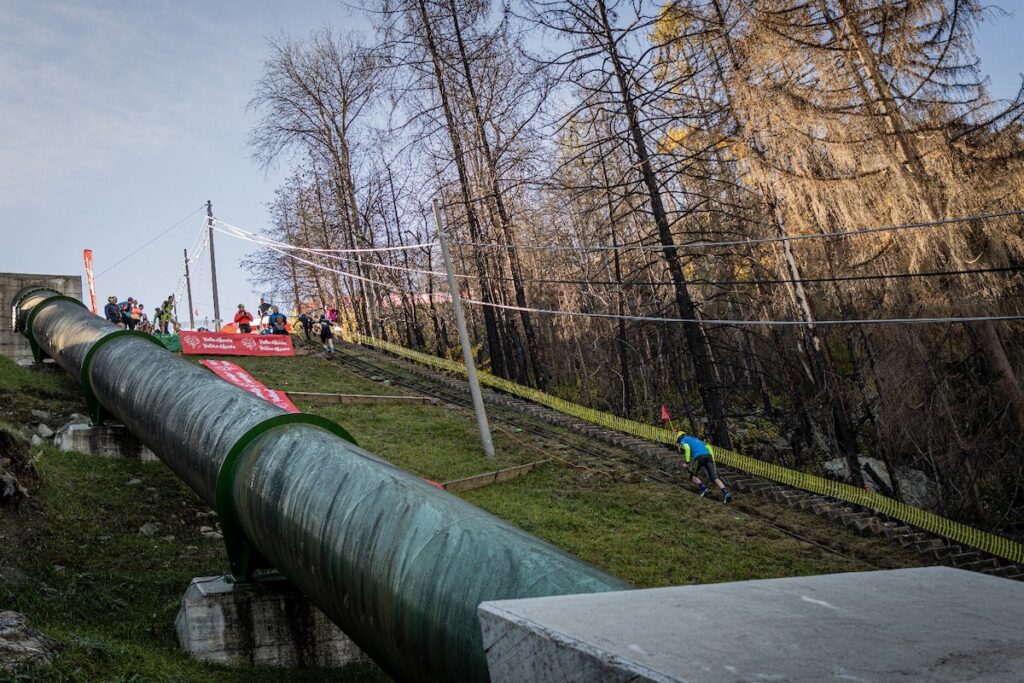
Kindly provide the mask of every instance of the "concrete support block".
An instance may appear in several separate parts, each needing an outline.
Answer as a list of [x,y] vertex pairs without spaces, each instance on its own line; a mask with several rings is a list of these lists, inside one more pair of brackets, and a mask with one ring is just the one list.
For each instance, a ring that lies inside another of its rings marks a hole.
[[481,603],[479,611],[491,682],[698,682],[777,681],[809,683],[821,681],[1020,681],[1024,666],[1024,583],[945,567],[923,568],[778,579]]
[[78,423],[73,423],[60,429],[54,436],[54,444],[64,451],[71,451],[113,458],[151,462],[159,461],[157,456],[137,439],[128,429],[121,425],[105,424],[100,426]]
[[13,332],[11,312],[14,298],[21,289],[31,286],[41,286],[51,288],[65,295],[80,299],[83,295],[82,280],[80,276],[66,275],[12,273],[0,273],[0,354],[18,362],[31,362],[32,358],[31,348],[25,335]]
[[194,578],[186,591],[176,621],[177,638],[183,650],[195,659],[236,666],[265,666],[295,668],[305,666],[336,667],[367,660],[366,655],[335,625],[284,579],[275,579],[251,583],[236,584],[219,577]]

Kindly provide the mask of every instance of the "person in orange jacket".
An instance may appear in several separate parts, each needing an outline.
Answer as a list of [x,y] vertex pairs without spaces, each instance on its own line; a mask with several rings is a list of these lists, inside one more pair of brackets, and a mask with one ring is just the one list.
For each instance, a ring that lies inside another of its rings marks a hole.
[[234,321],[240,333],[251,333],[251,324],[254,318],[245,308],[243,303],[238,304],[238,310],[234,317]]

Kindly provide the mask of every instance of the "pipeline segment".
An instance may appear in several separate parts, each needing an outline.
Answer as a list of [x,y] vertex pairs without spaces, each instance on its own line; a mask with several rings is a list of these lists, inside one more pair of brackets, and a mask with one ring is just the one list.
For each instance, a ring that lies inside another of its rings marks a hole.
[[14,299],[15,326],[81,383],[102,409],[121,421],[209,504],[218,508],[226,534],[240,533],[256,552],[297,586],[387,672],[399,680],[488,680],[476,608],[483,601],[630,589],[631,586],[380,459],[346,439],[347,433],[313,416],[293,416],[152,343],[90,314],[81,304],[48,290],[30,288]]

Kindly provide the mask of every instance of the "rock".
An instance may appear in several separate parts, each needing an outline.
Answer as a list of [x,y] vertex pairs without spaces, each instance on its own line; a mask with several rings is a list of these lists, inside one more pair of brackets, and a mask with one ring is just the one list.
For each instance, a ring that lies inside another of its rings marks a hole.
[[939,493],[937,485],[929,479],[925,473],[919,470],[901,468],[897,472],[899,483],[904,500],[910,505],[924,509],[935,509],[939,503]]
[[215,530],[211,527],[207,526],[201,526],[199,530],[201,532],[199,533],[204,533],[204,534]]
[[17,586],[28,581],[28,575],[15,567],[0,566],[0,584],[11,586]]
[[172,535],[167,535],[163,537],[160,539],[166,542],[173,542],[176,540],[176,536]]
[[391,386],[392,384],[392,382],[390,380],[386,379],[381,382],[383,386]]
[[60,646],[58,642],[48,638],[29,626],[24,616],[16,612],[0,610],[0,670],[12,671],[16,668],[52,663]]
[[32,455],[32,442],[25,438],[11,425],[0,422],[0,506],[10,504],[16,506],[29,496],[29,487],[40,479]]
[[63,573],[66,569],[66,567],[62,565],[54,565],[52,570],[56,573]]
[[47,439],[53,436],[54,432],[52,429],[45,424],[42,423],[37,426],[36,430],[36,434],[43,439]]
[[42,444],[46,442],[37,434],[32,434],[30,443],[34,446]]
[[48,411],[43,410],[31,409],[30,414],[36,418],[41,421],[48,420],[51,416]]
[[20,482],[15,475],[5,471],[0,471],[0,505],[11,503],[15,505],[20,504],[21,500],[29,497],[29,492]]
[[153,536],[157,532],[158,528],[155,524],[151,522],[147,522],[139,528],[139,534],[146,536]]
[[[938,488],[923,471],[899,466],[895,471],[903,500],[909,505],[923,509],[931,509],[938,505]],[[849,478],[849,471],[844,458],[835,458],[824,463],[823,467],[828,474],[844,480]],[[868,463],[887,486],[892,486],[885,463],[879,459],[868,457],[860,457],[859,461],[862,467]],[[865,480],[870,490],[878,490],[870,477],[865,476]]]
[[136,478],[132,478],[134,479],[130,479],[127,483],[126,486],[137,486],[142,484],[142,483],[141,479]]
[[202,533],[204,537],[215,539],[223,539],[223,534],[218,531],[209,531]]
[[382,376],[378,375],[371,375],[369,380],[376,382],[382,382],[386,379]]
[[842,479],[849,479],[849,469],[844,458],[836,458],[823,463],[823,468],[828,475]]

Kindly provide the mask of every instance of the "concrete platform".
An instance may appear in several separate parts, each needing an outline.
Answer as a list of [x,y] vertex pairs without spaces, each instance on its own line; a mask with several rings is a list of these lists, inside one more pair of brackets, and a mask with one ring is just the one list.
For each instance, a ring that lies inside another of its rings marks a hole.
[[265,666],[294,668],[306,666],[335,667],[368,659],[366,655],[332,622],[284,579],[255,583],[233,584],[220,577],[203,577],[193,579],[186,591],[175,624],[178,641],[184,651],[199,660],[237,666]]
[[[48,287],[64,294],[81,300],[83,295],[82,278],[76,275],[33,274],[19,273],[0,273],[0,354],[16,361],[30,361],[32,357],[31,349],[27,338],[22,334],[13,332],[11,311],[14,297],[21,289],[31,286],[39,286]],[[105,304],[105,295],[102,300]]]
[[159,459],[149,448],[144,445],[123,425],[107,424],[97,426],[81,423],[72,423],[58,430],[54,436],[54,444],[62,450],[97,455],[106,457],[147,462],[155,462]]
[[1024,583],[946,567],[932,567],[532,599],[486,602],[479,607],[483,637],[492,681],[664,681],[713,682],[760,681],[812,682],[827,681],[1024,681]]

